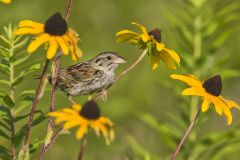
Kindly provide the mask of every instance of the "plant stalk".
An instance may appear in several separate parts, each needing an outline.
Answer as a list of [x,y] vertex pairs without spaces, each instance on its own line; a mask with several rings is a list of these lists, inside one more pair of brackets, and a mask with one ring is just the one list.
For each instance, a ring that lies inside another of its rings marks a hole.
[[83,159],[85,148],[87,144],[87,140],[85,137],[84,140],[83,138],[81,143],[79,152],[77,160],[83,160]]
[[30,133],[31,128],[32,124],[35,111],[40,98],[42,88],[43,88],[44,83],[46,76],[46,74],[50,61],[46,59],[44,67],[42,72],[40,81],[36,91],[32,105],[32,109],[31,110],[29,119],[27,129],[26,131],[24,143],[22,148],[24,151],[25,152],[29,143]]
[[[57,79],[58,73],[60,62],[61,56],[59,56],[54,63],[54,67],[52,83],[52,88],[50,104],[50,112],[54,111],[55,105],[54,107],[55,103],[56,87],[57,83]],[[73,0],[69,0],[65,16],[65,20],[68,21],[73,4]],[[44,157],[46,153],[48,148],[49,148],[49,144],[45,144],[45,142],[42,146],[40,155],[39,160],[42,160]],[[52,120],[53,119],[49,118],[47,128],[46,135],[48,135],[48,131],[51,129],[52,125]],[[56,138],[54,138],[55,140],[58,136],[58,134],[57,132]],[[62,52],[60,48],[58,51],[61,52]],[[54,143],[54,142],[55,141],[51,142]]]
[[195,116],[195,117],[190,124],[188,128],[180,142],[177,147],[171,159],[172,160],[176,160],[176,158],[185,142],[187,139],[191,131],[199,116],[201,111],[201,108],[199,108],[196,115]]

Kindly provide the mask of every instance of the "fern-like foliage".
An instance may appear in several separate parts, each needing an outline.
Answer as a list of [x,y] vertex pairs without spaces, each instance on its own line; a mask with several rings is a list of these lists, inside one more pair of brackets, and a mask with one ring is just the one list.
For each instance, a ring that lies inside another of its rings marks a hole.
[[[16,92],[16,91],[25,78],[32,73],[41,68],[41,64],[39,63],[29,64],[26,68],[27,61],[30,55],[26,51],[25,45],[28,41],[27,37],[24,39],[20,36],[16,36],[13,34],[15,29],[9,24],[8,27],[4,27],[4,33],[0,37],[0,101],[0,140],[0,149],[0,159],[8,160],[11,159],[15,160],[17,157],[19,147],[22,142],[25,131],[27,126],[25,121],[23,126],[19,127],[20,121],[24,120],[30,115],[25,113],[22,111],[28,107],[29,113],[30,108],[34,94],[34,90],[23,90]],[[44,118],[44,114],[40,111],[36,112],[40,115],[34,120],[33,125],[40,123]],[[32,144],[32,151],[38,146]]]

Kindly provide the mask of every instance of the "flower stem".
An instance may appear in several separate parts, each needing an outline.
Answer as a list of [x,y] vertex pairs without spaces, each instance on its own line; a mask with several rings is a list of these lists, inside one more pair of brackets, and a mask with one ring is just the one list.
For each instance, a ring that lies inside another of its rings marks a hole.
[[[146,55],[148,53],[148,49],[145,49],[142,53],[138,58],[136,61],[135,61],[126,69],[114,79],[114,81],[112,85],[114,84],[120,79],[124,76],[130,71],[134,68],[135,68],[136,65],[139,64]],[[90,100],[95,100],[101,96],[101,92],[99,92],[95,97]]]
[[201,111],[201,108],[199,108],[196,115],[195,116],[195,117],[190,124],[188,128],[180,142],[177,147],[171,159],[171,160],[175,160],[181,149],[188,137],[191,131],[199,116]]
[[87,145],[87,139],[85,138],[81,140],[83,141],[81,143],[79,152],[77,160],[82,160],[83,158],[84,153],[86,145]]
[[46,73],[49,65],[49,62],[51,61],[47,60],[45,62],[44,68],[42,72],[40,81],[36,91],[32,105],[32,109],[31,110],[29,119],[27,128],[25,136],[25,138],[22,150],[26,151],[26,147],[27,147],[29,143],[30,133],[31,128],[32,124],[35,111],[40,98],[42,87],[43,89],[44,82],[46,77]]
[[[55,103],[56,88],[58,72],[60,63],[61,56],[60,56],[55,60],[54,65],[54,67],[52,83],[52,88],[50,104],[50,112],[54,111],[55,105],[54,107]],[[42,160],[44,157],[50,145],[54,143],[58,136],[60,132],[55,132],[57,133],[50,138],[55,140],[53,140],[46,144],[44,143],[42,146],[40,155],[39,160]],[[68,21],[72,7],[73,3],[73,0],[69,0],[65,16],[65,20]],[[49,118],[46,133],[46,137],[48,134],[49,130],[51,130],[52,126],[52,120],[53,119]],[[62,52],[60,48],[59,50],[57,51],[61,53],[60,55],[62,55]]]
[[118,76],[115,78],[114,83],[116,83],[116,81],[117,81],[125,75],[131,70],[140,62],[142,62],[140,61],[144,58],[148,51],[148,49],[145,49],[143,52],[135,62],[126,69]]

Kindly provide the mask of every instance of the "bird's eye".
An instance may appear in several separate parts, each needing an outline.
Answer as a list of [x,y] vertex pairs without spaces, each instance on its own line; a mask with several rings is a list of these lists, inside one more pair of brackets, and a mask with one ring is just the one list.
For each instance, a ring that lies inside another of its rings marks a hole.
[[107,59],[110,60],[111,60],[112,57],[111,56],[107,56]]

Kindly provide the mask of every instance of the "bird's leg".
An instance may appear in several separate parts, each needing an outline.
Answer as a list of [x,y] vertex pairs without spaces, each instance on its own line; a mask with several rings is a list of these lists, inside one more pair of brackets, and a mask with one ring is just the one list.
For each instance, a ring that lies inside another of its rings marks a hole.
[[67,95],[68,100],[73,104],[77,104],[72,98],[70,95]]
[[100,96],[105,103],[107,100],[107,90],[103,90],[100,92]]

